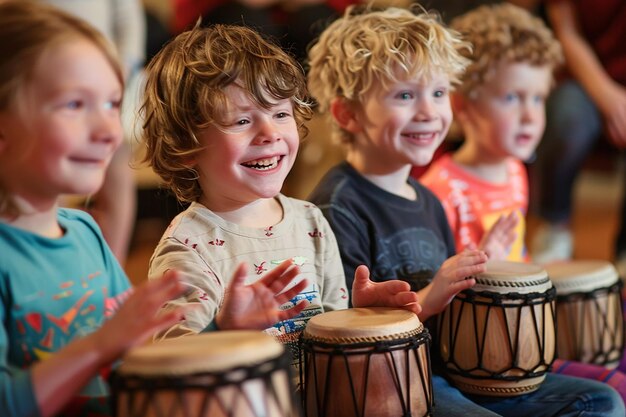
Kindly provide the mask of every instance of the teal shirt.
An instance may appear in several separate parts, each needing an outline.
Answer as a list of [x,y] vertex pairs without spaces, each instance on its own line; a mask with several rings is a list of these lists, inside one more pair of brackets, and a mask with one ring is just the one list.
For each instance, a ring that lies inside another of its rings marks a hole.
[[[65,232],[62,238],[51,239],[0,223],[0,356],[0,416],[39,416],[28,367],[36,361],[43,360],[75,339],[93,332],[112,316],[125,297],[130,287],[127,277],[108,247],[96,223],[88,214],[77,210],[59,209],[58,220]],[[110,415],[108,408],[107,369],[103,369],[80,393],[60,416]]]

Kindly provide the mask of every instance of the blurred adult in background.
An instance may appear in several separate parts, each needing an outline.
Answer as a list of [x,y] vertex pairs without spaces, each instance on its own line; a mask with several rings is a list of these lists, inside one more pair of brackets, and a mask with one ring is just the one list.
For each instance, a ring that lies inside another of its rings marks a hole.
[[173,0],[173,32],[178,33],[190,28],[201,16],[203,24],[221,23],[226,24],[246,25],[279,41],[282,47],[303,62],[306,55],[306,47],[321,31],[325,27],[327,22],[339,16],[348,5],[359,3],[361,0]]
[[[117,48],[123,67],[126,84],[134,85],[135,78],[144,64],[146,45],[146,27],[144,11],[140,0],[40,0],[49,3],[81,18],[103,33]],[[121,264],[125,262],[134,225],[136,206],[136,190],[133,171],[129,164],[131,160],[131,147],[127,140],[120,146],[107,170],[105,180],[100,190],[87,200],[87,209],[97,222],[114,254]]]
[[[531,246],[533,259],[543,263],[571,258],[573,253],[573,242],[570,221],[572,215],[573,187],[584,161],[598,140],[605,138],[619,150],[626,148],[626,2],[622,0],[546,0],[547,17],[563,47],[566,60],[567,71],[547,102],[547,124],[545,134],[537,153],[537,161],[532,165],[535,207],[544,223],[540,228]],[[616,239],[615,256],[623,276],[626,271],[626,232],[624,225],[626,206],[622,204],[621,227]]]

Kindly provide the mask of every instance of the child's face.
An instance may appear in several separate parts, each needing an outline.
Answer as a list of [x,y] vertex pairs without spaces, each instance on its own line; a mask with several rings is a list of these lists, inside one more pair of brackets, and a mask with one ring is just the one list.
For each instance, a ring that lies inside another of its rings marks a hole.
[[386,87],[377,81],[363,98],[361,107],[356,114],[357,121],[361,127],[361,132],[356,134],[355,147],[365,155],[369,155],[367,164],[373,169],[377,166],[381,167],[380,172],[394,170],[407,165],[425,165],[430,162],[436,149],[446,136],[452,120],[452,114],[449,95],[450,83],[447,74],[437,74],[430,79],[410,79],[405,81],[389,83]]
[[195,159],[195,166],[199,174],[199,179],[203,192],[202,203],[214,210],[233,208],[247,204],[263,198],[274,198],[280,191],[284,181],[295,160],[299,144],[299,136],[291,100],[287,99],[279,100],[271,99],[275,104],[268,110],[257,105],[242,88],[232,84],[224,89],[231,105],[225,113],[226,126],[212,125],[199,134],[199,140],[205,148]]
[[471,129],[473,137],[479,148],[477,153],[487,159],[498,159],[511,156],[525,161],[532,155],[540,140],[545,126],[545,100],[550,90],[551,78],[551,70],[548,66],[538,67],[523,63],[501,63],[486,83],[477,89],[475,98],[466,99],[466,113],[467,119],[463,127]]
[[14,105],[0,114],[0,171],[10,191],[27,199],[55,199],[59,194],[68,193],[88,194],[96,192],[103,182],[106,167],[122,138],[119,107],[123,89],[111,66],[103,54],[96,46],[85,40],[73,40],[52,48],[43,55],[31,76],[20,91]]

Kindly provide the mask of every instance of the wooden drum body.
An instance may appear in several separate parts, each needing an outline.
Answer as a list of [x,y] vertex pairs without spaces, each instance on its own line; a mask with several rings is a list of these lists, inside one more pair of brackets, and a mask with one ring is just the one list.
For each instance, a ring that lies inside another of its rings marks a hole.
[[130,351],[112,377],[113,409],[116,417],[295,417],[299,415],[296,410],[289,367],[290,360],[284,353],[282,345],[269,336],[255,331],[222,331],[211,333],[166,340],[134,349]]
[[438,331],[440,353],[449,376],[461,391],[472,394],[495,396],[512,396],[532,392],[539,387],[555,357],[555,291],[545,270],[538,265],[503,261],[489,261],[486,272],[476,277],[476,285],[471,289],[458,293],[439,318]]
[[433,400],[429,350],[430,336],[415,314],[404,310],[384,308],[355,308],[346,310],[329,312],[311,318],[302,336],[302,346],[304,355],[303,378],[304,387],[303,398],[306,415],[310,417],[353,417],[361,416],[374,417],[419,417],[431,415]]
[[581,260],[548,265],[546,269],[557,291],[557,354],[559,358],[601,365],[611,368],[616,367],[621,359],[624,345],[624,323],[621,298],[621,283],[616,270],[609,261],[585,261]]

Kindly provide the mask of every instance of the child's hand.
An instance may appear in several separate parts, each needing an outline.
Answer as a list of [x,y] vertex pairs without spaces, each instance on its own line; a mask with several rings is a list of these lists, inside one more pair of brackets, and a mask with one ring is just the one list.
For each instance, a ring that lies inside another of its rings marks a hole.
[[442,265],[434,277],[432,282],[423,290],[420,292],[423,296],[422,300],[423,311],[420,317],[422,321],[443,311],[457,293],[471,287],[475,284],[475,279],[471,278],[474,275],[484,272],[486,269],[487,256],[482,250],[466,250],[461,253],[448,258]]
[[485,252],[490,259],[505,260],[509,254],[511,246],[517,237],[516,229],[519,219],[517,212],[513,211],[507,215],[500,216],[496,222],[484,236],[480,243],[479,248]]
[[376,283],[369,279],[369,269],[364,265],[360,265],[355,272],[352,290],[352,298],[354,307],[395,307],[405,309],[413,312],[417,315],[421,312],[422,308],[418,303],[418,295],[414,292],[410,291],[410,285],[404,281],[394,280]]
[[148,281],[133,289],[130,295],[110,320],[106,321],[97,333],[98,341],[97,346],[102,349],[104,356],[110,360],[114,360],[129,349],[144,342],[155,333],[172,326],[183,319],[185,308],[178,308],[164,312],[160,309],[164,303],[182,295],[184,288],[180,281],[180,274],[175,271],[167,271],[162,278]]
[[287,310],[280,310],[279,307],[290,300],[306,288],[308,282],[304,279],[285,292],[284,290],[300,272],[299,268],[293,265],[291,260],[287,260],[272,270],[266,273],[262,278],[250,285],[245,285],[246,271],[246,264],[240,264],[237,269],[229,286],[226,290],[223,303],[215,319],[218,327],[223,330],[246,329],[256,329],[263,330],[280,321],[294,317],[300,313],[308,304],[305,299]]

